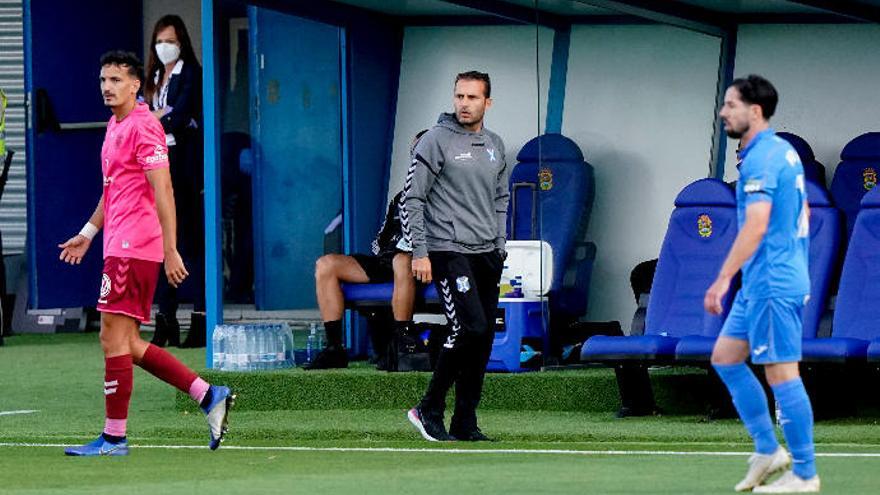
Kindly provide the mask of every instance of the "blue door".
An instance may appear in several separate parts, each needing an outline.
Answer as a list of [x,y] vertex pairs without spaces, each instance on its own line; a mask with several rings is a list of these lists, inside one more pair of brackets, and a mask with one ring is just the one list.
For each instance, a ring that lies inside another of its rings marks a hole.
[[254,156],[253,195],[254,201],[255,295],[257,308],[265,310],[315,308],[314,263],[323,253],[323,231],[342,208],[342,128],[340,90],[341,28],[261,8],[249,7],[251,46],[251,125]]
[[99,88],[100,56],[107,51],[118,48],[142,55],[142,1],[109,2],[105,0],[79,0],[75,2],[61,2],[49,0],[25,0],[26,91],[29,99],[27,138],[28,226],[28,258],[30,282],[30,305],[36,308],[94,306],[98,296],[102,262],[102,237],[96,237],[82,265],[72,267],[59,262],[57,245],[77,233],[93,212],[102,192],[100,154],[105,128],[112,112],[103,105]]

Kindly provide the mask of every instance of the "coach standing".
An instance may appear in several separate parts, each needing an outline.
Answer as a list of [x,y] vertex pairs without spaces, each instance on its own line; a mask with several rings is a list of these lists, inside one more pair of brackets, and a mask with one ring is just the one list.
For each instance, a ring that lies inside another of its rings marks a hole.
[[[476,413],[494,335],[495,314],[498,302],[498,286],[505,256],[506,221],[509,193],[509,175],[502,139],[483,126],[484,113],[492,104],[489,74],[472,71],[457,75],[454,87],[454,114],[442,113],[436,125],[422,138],[414,150],[404,189],[404,206],[401,213],[404,233],[413,250],[412,270],[417,280],[427,283],[434,281],[442,298],[451,332],[443,347],[427,390],[419,405],[408,412],[408,418],[425,439],[432,441],[457,440],[472,441],[487,440],[478,427]],[[448,434],[443,421],[446,394],[454,383],[456,387],[455,409]]]

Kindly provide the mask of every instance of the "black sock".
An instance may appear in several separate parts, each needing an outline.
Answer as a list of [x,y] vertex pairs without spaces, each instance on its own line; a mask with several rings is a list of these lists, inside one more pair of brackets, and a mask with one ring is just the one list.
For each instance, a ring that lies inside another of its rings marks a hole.
[[212,402],[213,398],[213,393],[211,388],[209,387],[205,395],[200,403],[200,406],[203,410],[210,406]]
[[327,347],[339,348],[343,348],[342,324],[342,320],[325,321],[324,323],[325,333],[327,341]]
[[413,324],[412,320],[401,321],[395,320],[394,323],[394,330],[396,334],[401,335],[408,335],[412,328],[413,328]]
[[113,444],[117,444],[122,442],[126,440],[126,436],[118,436],[110,435],[106,433],[102,433],[102,436],[104,440],[108,442]]

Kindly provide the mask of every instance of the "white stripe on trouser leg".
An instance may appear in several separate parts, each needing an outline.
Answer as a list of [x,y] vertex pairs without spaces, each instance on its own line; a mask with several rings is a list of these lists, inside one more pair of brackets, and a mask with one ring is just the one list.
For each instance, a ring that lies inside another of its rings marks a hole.
[[117,389],[116,387],[112,388],[105,388],[104,391],[105,396],[108,395],[110,395],[116,393]]
[[440,281],[443,300],[445,313],[452,326],[452,331],[443,346],[448,349],[452,349],[454,346],[459,333],[461,329],[457,317],[452,296],[447,279],[441,279]]

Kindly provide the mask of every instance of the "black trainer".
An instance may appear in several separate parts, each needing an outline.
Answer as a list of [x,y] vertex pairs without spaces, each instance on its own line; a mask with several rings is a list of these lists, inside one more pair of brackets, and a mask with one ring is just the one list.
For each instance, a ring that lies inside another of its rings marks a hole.
[[453,440],[472,442],[483,441],[493,441],[483,433],[478,427],[474,426],[475,427],[464,429],[466,428],[456,429],[451,428],[449,433]]
[[327,369],[344,368],[348,368],[348,356],[346,351],[344,348],[334,347],[331,346],[324,349],[320,352],[318,354],[312,362],[305,364],[303,368],[307,370]]
[[418,430],[424,439],[435,442],[442,441],[448,441],[452,440],[445,428],[442,415],[436,414],[423,414],[419,407],[414,407],[408,411],[407,416],[409,420]]

